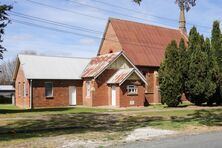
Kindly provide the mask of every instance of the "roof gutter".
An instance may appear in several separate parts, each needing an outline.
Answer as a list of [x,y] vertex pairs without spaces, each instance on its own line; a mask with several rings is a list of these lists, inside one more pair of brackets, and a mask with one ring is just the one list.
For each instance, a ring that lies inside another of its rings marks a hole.
[[32,89],[32,78],[31,80],[30,78],[29,83],[30,89],[29,87],[30,93],[29,92],[30,102],[30,108],[32,111],[33,107],[33,101],[32,92],[33,94]]

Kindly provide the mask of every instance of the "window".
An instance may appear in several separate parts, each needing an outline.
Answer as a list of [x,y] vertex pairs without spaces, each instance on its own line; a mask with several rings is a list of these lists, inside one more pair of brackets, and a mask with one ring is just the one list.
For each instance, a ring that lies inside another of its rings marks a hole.
[[137,88],[137,86],[133,85],[128,85],[127,88],[127,93],[130,94],[137,94],[138,93]]
[[26,84],[27,83],[23,82],[23,97],[26,97]]
[[90,95],[90,81],[86,81],[86,96],[89,97]]
[[45,85],[45,96],[48,97],[53,97],[53,83],[51,82],[46,82]]

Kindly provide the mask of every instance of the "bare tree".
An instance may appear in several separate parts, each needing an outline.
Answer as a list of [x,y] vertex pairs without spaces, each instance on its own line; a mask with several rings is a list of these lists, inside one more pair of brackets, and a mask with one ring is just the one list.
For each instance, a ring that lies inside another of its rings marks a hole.
[[[2,64],[0,66],[0,85],[8,85],[13,84],[13,75],[14,69],[16,65],[16,58],[14,58],[14,59],[6,61],[2,60]],[[20,54],[35,55],[37,55],[37,52],[30,50],[24,50],[20,52]]]
[[30,55],[37,55],[39,54],[35,51],[31,50],[23,50],[19,53],[21,54]]
[[0,84],[3,85],[7,85],[12,84],[13,80],[12,79],[13,73],[15,66],[16,60],[14,59],[12,60],[5,61],[1,60],[4,62],[0,65]]

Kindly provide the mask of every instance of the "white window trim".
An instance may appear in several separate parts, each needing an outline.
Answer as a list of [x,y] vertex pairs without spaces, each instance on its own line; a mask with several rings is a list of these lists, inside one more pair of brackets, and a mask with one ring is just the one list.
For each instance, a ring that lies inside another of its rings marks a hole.
[[46,93],[46,86],[45,89],[45,97],[49,98],[54,96],[53,95],[54,94],[53,91],[53,82],[45,82],[45,85],[48,83],[52,84],[52,94],[51,96],[47,96]]
[[90,88],[91,90],[90,81],[86,81],[86,97],[90,97],[91,93]]
[[132,94],[138,94],[138,87],[135,85],[127,85],[127,94],[131,95]]

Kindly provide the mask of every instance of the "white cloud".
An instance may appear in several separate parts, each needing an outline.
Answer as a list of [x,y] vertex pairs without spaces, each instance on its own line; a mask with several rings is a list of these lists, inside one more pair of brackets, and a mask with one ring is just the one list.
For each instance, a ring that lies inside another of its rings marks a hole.
[[9,43],[11,43],[16,44],[16,43],[25,41],[30,40],[32,39],[32,35],[30,34],[16,34],[14,35],[8,36],[9,39],[10,37]]
[[88,46],[92,45],[95,45],[95,40],[88,38],[83,38],[85,39],[80,39],[80,44],[85,45],[90,45]]

